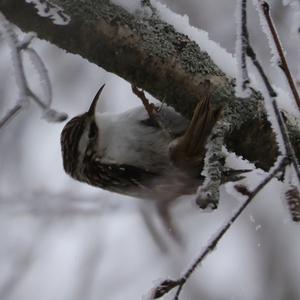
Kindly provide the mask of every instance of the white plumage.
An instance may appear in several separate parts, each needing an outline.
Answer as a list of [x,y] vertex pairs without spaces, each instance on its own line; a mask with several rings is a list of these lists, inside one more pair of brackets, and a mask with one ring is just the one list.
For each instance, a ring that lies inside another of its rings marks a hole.
[[182,133],[186,129],[187,121],[172,108],[164,106],[156,116],[161,128],[159,128],[149,121],[149,117],[144,107],[140,106],[118,114],[100,113],[95,113],[95,119],[99,132],[98,142],[96,150],[102,163],[111,164],[124,164],[139,167],[154,172],[159,172],[171,166],[169,155],[169,144],[173,141],[175,137]]

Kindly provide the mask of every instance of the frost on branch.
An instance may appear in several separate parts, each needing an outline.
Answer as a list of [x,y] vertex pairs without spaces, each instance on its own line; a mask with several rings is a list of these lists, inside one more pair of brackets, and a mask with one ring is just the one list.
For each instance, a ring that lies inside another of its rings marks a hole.
[[[285,196],[293,221],[297,222],[300,221],[299,214],[300,198],[299,194],[300,178],[300,170],[299,163],[295,154],[295,152],[290,140],[286,125],[277,103],[277,94],[274,90],[260,63],[256,58],[255,54],[249,43],[249,38],[247,41],[248,45],[252,50],[252,52],[248,54],[256,68],[264,83],[267,91],[264,99],[269,118],[273,128],[276,128],[275,132],[279,143],[281,154],[288,162],[284,169],[282,171],[286,170],[286,176],[289,176],[287,191],[285,192]],[[270,32],[269,38],[271,38],[275,46],[275,51],[280,59],[279,66],[283,71],[286,77],[298,108],[300,111],[300,98],[287,64],[281,44],[275,27],[271,18],[269,4],[265,1],[259,1],[259,8],[260,16],[267,27],[269,27],[265,30]],[[283,159],[279,157],[278,162]]]
[[248,73],[246,60],[247,44],[245,43],[245,39],[248,35],[247,27],[243,21],[246,17],[246,0],[237,0],[236,11],[236,40],[235,53],[237,65],[236,84],[235,90],[236,96],[242,98],[246,98],[250,96],[251,92],[249,88],[250,80]]
[[22,59],[20,51],[19,44],[17,37],[11,25],[2,13],[0,11],[0,31],[4,39],[8,45],[10,49],[11,60],[17,87],[19,92],[19,102],[27,101],[26,92],[26,82],[25,75],[23,67]]
[[297,183],[297,178],[296,174],[294,174],[295,170],[290,166],[288,166],[287,165],[285,174],[284,191],[284,195],[286,204],[291,216],[292,220],[295,222],[300,222],[300,199],[299,180]]
[[265,12],[264,11],[263,1],[259,0],[252,0],[254,5],[255,6],[258,13],[261,26],[263,31],[266,35],[270,49],[271,53],[271,63],[275,66],[279,64],[281,60],[280,61],[280,57],[276,48],[276,45],[272,36],[272,33],[264,16]]
[[151,291],[151,295],[149,300],[152,299],[157,299],[162,297],[174,288],[178,286],[179,286],[180,282],[179,280],[173,280],[167,279],[165,280],[164,280],[157,286]]
[[256,4],[264,31],[269,41],[269,45],[274,57],[276,57],[276,65],[280,68],[284,75],[290,88],[294,98],[295,103],[298,107],[298,111],[300,111],[300,97],[297,90],[294,80],[289,68],[287,61],[285,57],[285,53],[271,15],[270,11],[270,7],[267,1],[259,0],[253,0]]
[[54,24],[59,25],[68,25],[71,19],[68,15],[64,13],[63,9],[57,5],[52,3],[48,0],[24,0],[28,3],[30,3],[34,4],[34,5],[37,10],[38,15],[45,17],[50,18]]
[[[271,84],[269,79],[263,69],[250,43],[249,36],[245,36],[245,41],[249,50],[248,50],[247,54],[256,68],[266,89],[262,92],[264,95],[264,102],[268,118],[276,135],[276,139],[278,144],[281,155],[278,157],[277,162],[273,168],[273,169],[277,169],[284,160],[288,161],[280,171],[283,172],[287,167],[291,167],[293,171],[292,172],[295,177],[291,179],[297,182],[296,186],[300,186],[300,173],[299,164],[289,137],[286,125],[281,112],[276,101],[278,96]],[[271,19],[268,2],[259,0],[258,1],[254,0],[257,6],[261,20],[263,24],[265,32],[269,32],[268,38],[272,40],[271,43],[274,44],[274,50],[280,59],[280,64],[285,71],[285,74],[290,75],[288,66],[286,62],[280,42],[274,25]],[[288,189],[291,193],[285,194],[290,208],[290,199],[292,196],[294,204],[296,194],[293,188]],[[293,80],[288,80],[293,93]],[[299,96],[296,90],[295,93],[295,103],[299,97]],[[294,206],[290,210],[293,217],[294,211]],[[246,25],[246,17],[242,20]]]
[[27,47],[26,52],[27,53],[32,64],[35,68],[38,74],[40,79],[40,83],[43,91],[44,97],[44,102],[46,106],[50,107],[52,103],[52,90],[50,80],[48,74],[48,72],[43,62],[40,57],[34,49]]
[[[58,112],[51,108],[52,98],[52,94],[51,85],[47,70],[42,60],[35,50],[29,47],[30,44],[35,35],[30,33],[20,42],[11,25],[0,11],[0,31],[9,46],[11,52],[12,64],[19,94],[17,102],[13,108],[8,111],[0,121],[0,128],[2,127],[17,115],[25,106],[29,101],[31,99],[42,109],[44,118],[50,122],[62,122],[67,118],[67,114]],[[44,99],[40,99],[29,87],[24,68],[24,59],[21,52],[28,53],[29,56],[39,75],[41,83],[43,89]]]
[[[288,133],[281,113],[276,102],[277,94],[274,90],[258,59],[257,60],[256,54],[250,44],[249,37],[247,33],[246,12],[246,0],[244,0],[244,6],[238,1],[238,8],[245,11],[241,12],[242,16],[240,26],[245,28],[246,30],[241,29],[242,35],[237,37],[241,39],[240,46],[244,44],[245,50],[247,47],[247,54],[256,68],[260,76],[265,87],[265,96],[266,108],[268,116],[273,128],[277,131],[277,138],[281,153],[275,165],[264,179],[259,182],[255,188],[250,190],[247,186],[241,184],[235,185],[235,190],[247,198],[241,204],[226,221],[219,231],[216,232],[207,244],[205,248],[199,253],[198,257],[183,274],[183,275],[176,280],[165,280],[155,289],[160,297],[175,288],[177,289],[174,300],[178,300],[182,289],[185,284],[196,269],[212,250],[214,250],[222,238],[232,225],[260,191],[274,178],[286,170],[291,169],[293,173],[289,182],[285,197],[294,221],[300,221],[300,204],[299,181],[300,183],[299,166],[294,151],[290,142]],[[217,150],[218,154],[222,143],[222,138],[220,142],[212,143],[212,136],[208,142],[207,150],[206,165],[204,169],[206,174],[207,182],[204,182],[206,186],[218,178],[218,172],[215,172],[215,164],[209,164],[209,158]],[[201,194],[201,187],[198,194]],[[238,53],[242,56],[242,51]],[[243,67],[239,63],[240,68]],[[246,61],[244,57],[245,65]]]
[[206,152],[202,174],[205,178],[204,182],[198,189],[196,197],[196,202],[199,207],[203,209],[215,209],[218,207],[219,197],[219,190],[223,173],[223,168],[225,160],[225,157],[222,151],[222,147],[224,140],[224,132],[226,131],[226,127],[223,118],[217,122],[210,136],[206,145]]
[[155,14],[155,10],[150,1],[151,0],[111,0],[111,3],[121,7],[131,14],[133,14],[141,18],[151,18]]

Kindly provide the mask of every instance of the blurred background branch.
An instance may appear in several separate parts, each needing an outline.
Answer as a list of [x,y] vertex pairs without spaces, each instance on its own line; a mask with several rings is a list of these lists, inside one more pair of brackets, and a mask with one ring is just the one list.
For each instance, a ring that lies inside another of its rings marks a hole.
[[[17,88],[19,91],[19,98],[16,105],[4,115],[0,121],[0,129],[8,122],[16,116],[28,103],[30,99],[34,100],[37,105],[42,109],[44,118],[50,122],[61,122],[67,119],[67,114],[58,112],[51,108],[52,97],[51,86],[46,67],[37,52],[29,46],[32,40],[36,35],[32,33],[28,34],[22,42],[18,40],[18,38],[11,25],[4,16],[0,11],[0,23],[2,36],[8,44],[10,48],[12,61],[11,65],[13,65]],[[40,81],[43,86],[44,92],[44,99],[43,100],[34,93],[30,87],[29,87],[24,68],[23,53],[28,53],[28,54],[40,77]]]

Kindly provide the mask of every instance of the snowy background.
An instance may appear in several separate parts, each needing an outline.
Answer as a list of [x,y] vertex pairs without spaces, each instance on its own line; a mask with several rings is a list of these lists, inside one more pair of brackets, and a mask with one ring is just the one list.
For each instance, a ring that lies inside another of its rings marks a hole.
[[[112,300],[140,299],[163,277],[177,278],[241,201],[232,194],[230,185],[221,188],[220,208],[208,215],[195,208],[192,197],[183,199],[173,208],[173,214],[184,240],[184,246],[175,245],[162,230],[162,234],[170,251],[164,252],[155,244],[144,223],[139,210],[140,200],[106,192],[72,180],[63,171],[60,150],[60,133],[64,124],[50,124],[41,119],[40,109],[31,104],[0,132],[0,299],[61,300],[103,299]],[[181,299],[192,300],[203,299],[210,300],[261,300],[265,299],[300,300],[300,259],[299,225],[292,224],[281,198],[281,185],[273,181],[259,195],[196,273],[185,288]],[[76,55],[72,55],[44,41],[35,40],[32,44],[46,63],[53,87],[54,100],[53,107],[66,112],[72,117],[86,110],[90,101],[101,84],[106,83],[102,101],[98,108],[101,111],[121,111],[140,104],[138,100],[132,95],[129,84],[120,78],[107,72]],[[231,54],[235,48],[235,1],[201,0],[169,0],[164,2],[175,12],[189,16],[190,24],[208,32],[210,39],[217,42]],[[283,1],[273,0],[272,13],[294,75],[300,81],[300,37],[295,28],[294,8],[281,5]],[[12,106],[17,94],[7,46],[0,38],[0,117]],[[250,4],[249,17],[251,38],[271,77],[278,86],[287,89],[278,69],[269,66],[269,49],[264,35],[260,32],[259,21],[255,11]],[[28,63],[27,70],[33,90],[39,90],[39,81],[35,72]],[[259,170],[250,175],[249,184],[257,183],[264,173]],[[228,163],[250,167],[230,154]]]

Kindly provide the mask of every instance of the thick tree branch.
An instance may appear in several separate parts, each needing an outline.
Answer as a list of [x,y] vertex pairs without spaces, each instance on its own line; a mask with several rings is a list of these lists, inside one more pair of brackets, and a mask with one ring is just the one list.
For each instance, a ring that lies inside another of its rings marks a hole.
[[[70,23],[64,26],[55,25],[49,18],[39,16],[34,5],[23,0],[0,0],[0,9],[10,21],[16,24],[24,31],[35,31],[41,39],[45,39],[68,51],[78,54],[101,67],[122,77],[149,92],[158,99],[165,99],[165,102],[187,117],[191,117],[200,92],[199,84],[209,79],[213,87],[212,108],[217,109],[223,105],[225,118],[230,123],[231,131],[225,135],[225,142],[229,149],[253,162],[259,167],[267,169],[273,164],[277,156],[277,146],[269,123],[266,118],[260,94],[254,91],[249,101],[242,101],[234,96],[234,80],[228,77],[215,65],[206,52],[202,51],[196,43],[192,41],[186,36],[176,32],[172,26],[161,21],[158,17],[145,14],[139,15],[132,15],[123,9],[112,4],[106,0],[88,0],[83,2],[78,0],[55,0],[51,2],[61,6],[66,14],[71,18]],[[298,138],[291,138],[295,142],[297,156],[300,157],[300,146]],[[295,133],[299,137],[299,130],[294,128]]]

